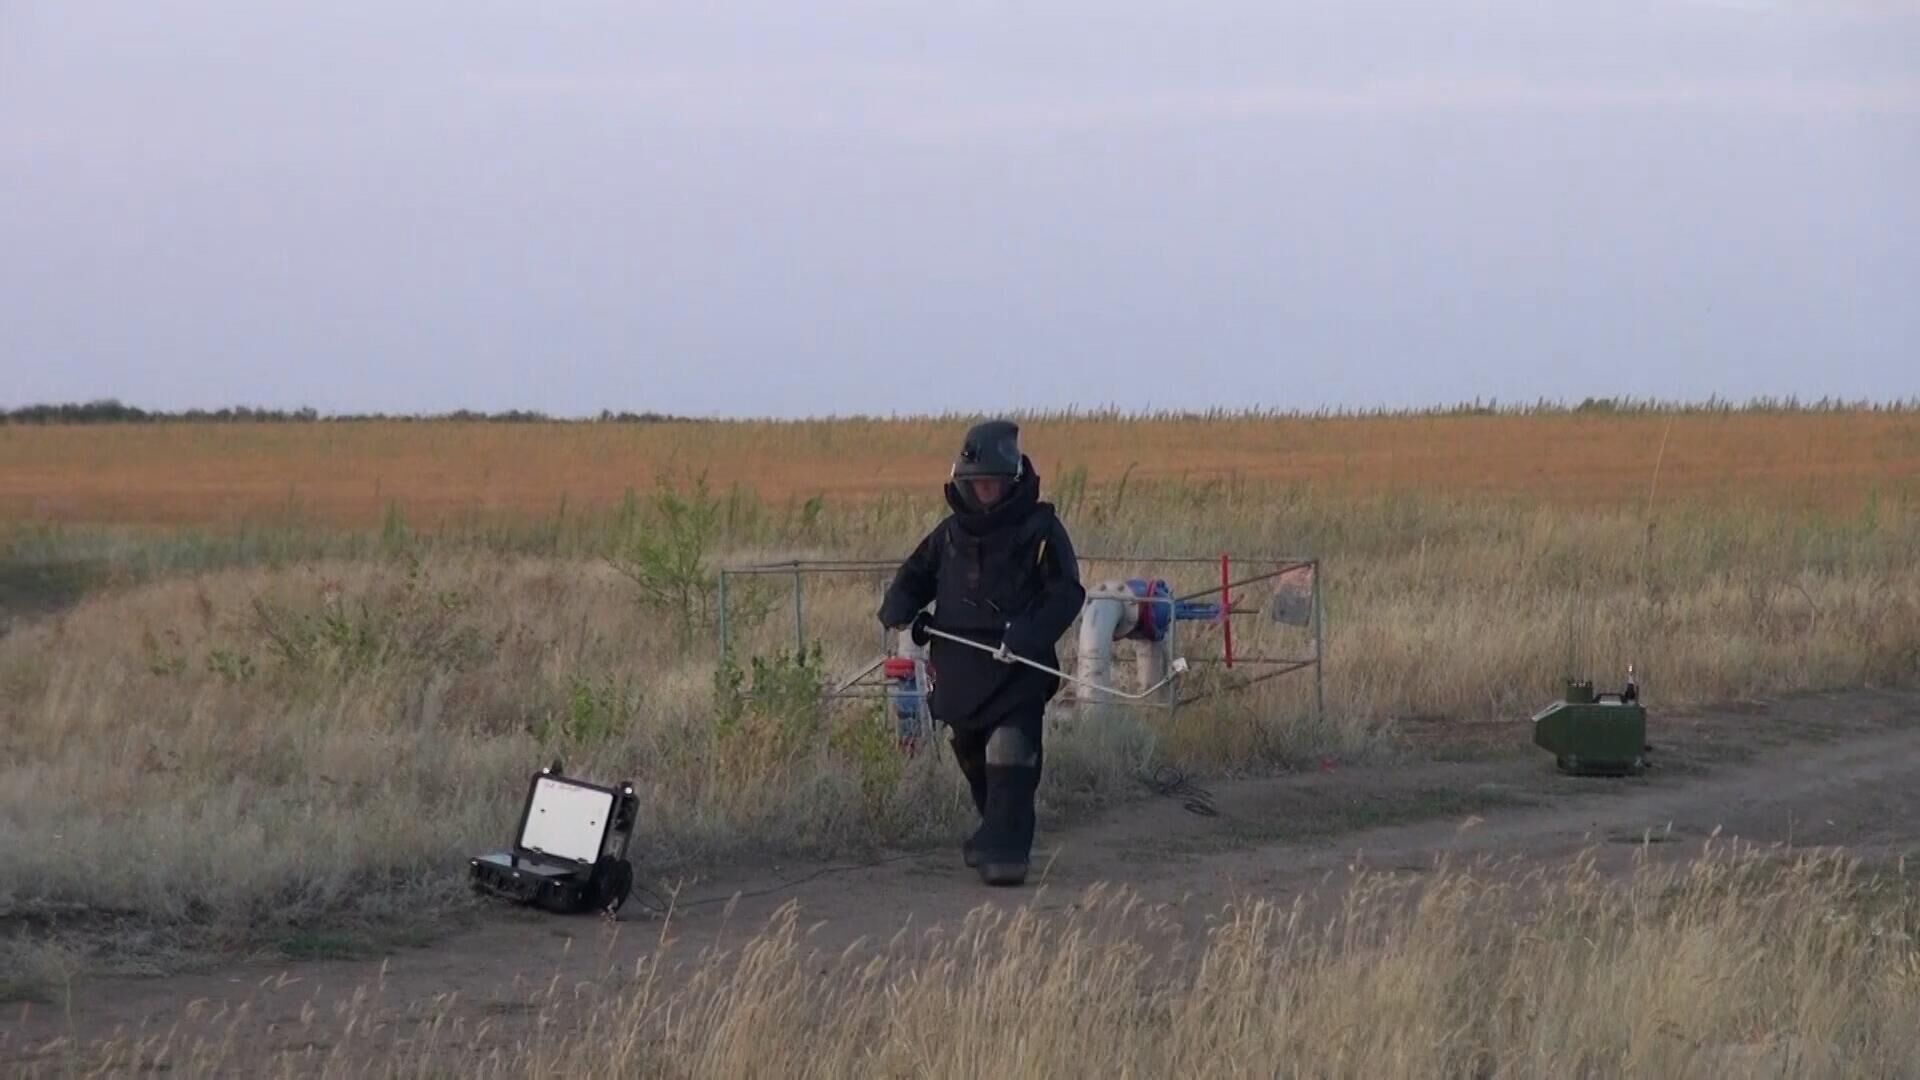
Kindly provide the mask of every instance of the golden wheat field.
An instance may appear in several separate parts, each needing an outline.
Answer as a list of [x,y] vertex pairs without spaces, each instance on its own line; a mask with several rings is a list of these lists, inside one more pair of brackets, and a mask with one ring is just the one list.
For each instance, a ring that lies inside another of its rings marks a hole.
[[[630,424],[397,422],[0,426],[0,520],[76,523],[216,524],[299,515],[317,523],[366,526],[393,504],[424,523],[464,515],[537,515],[613,504],[663,471],[702,470],[717,488],[744,485],[769,502],[820,495],[833,500],[937,489],[965,419]],[[1756,503],[1795,510],[1848,511],[1871,498],[1911,498],[1920,490],[1920,411],[1762,411],[1590,414],[1576,412],[1358,417],[1091,418],[1038,416],[1025,421],[1025,445],[1045,478],[1083,469],[1090,483],[1223,481],[1264,486],[1300,486],[1331,495],[1414,494],[1526,499],[1598,508]]]

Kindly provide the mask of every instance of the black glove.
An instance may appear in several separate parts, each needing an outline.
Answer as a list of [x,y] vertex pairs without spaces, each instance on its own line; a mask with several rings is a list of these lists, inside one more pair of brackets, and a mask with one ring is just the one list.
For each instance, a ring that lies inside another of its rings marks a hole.
[[1002,634],[1002,643],[1009,652],[1030,659],[1038,659],[1046,647],[1053,643],[1037,640],[1038,636],[1032,627],[1024,621],[1017,620],[1008,622]]
[[918,646],[926,646],[932,637],[926,632],[932,621],[930,614],[924,610],[916,614],[910,625],[911,640]]

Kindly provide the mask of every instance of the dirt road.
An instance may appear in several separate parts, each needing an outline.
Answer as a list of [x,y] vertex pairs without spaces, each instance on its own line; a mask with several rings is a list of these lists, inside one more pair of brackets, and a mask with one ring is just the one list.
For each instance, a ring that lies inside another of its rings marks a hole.
[[210,975],[88,981],[56,1005],[9,1006],[0,1019],[0,1064],[28,1071],[62,1069],[98,1041],[198,1024],[272,1051],[301,1048],[293,1032],[357,994],[392,1016],[392,1038],[401,1038],[422,1000],[487,1023],[504,1040],[532,988],[624,970],[670,938],[683,953],[748,936],[783,904],[797,901],[823,949],[890,937],[903,927],[956,922],[981,903],[1062,909],[1098,883],[1126,884],[1146,900],[1176,904],[1196,922],[1238,894],[1283,898],[1337,885],[1353,867],[1424,872],[1440,858],[1561,859],[1598,847],[1603,865],[1624,865],[1635,854],[1684,858],[1714,831],[1751,842],[1847,848],[1866,858],[1898,858],[1920,849],[1920,693],[1858,692],[1814,695],[1685,715],[1655,715],[1653,772],[1627,781],[1557,776],[1545,755],[1528,746],[1523,722],[1409,730],[1415,755],[1464,758],[1322,771],[1217,785],[1209,794],[1213,815],[1191,812],[1180,797],[1147,799],[1075,828],[1042,832],[1034,881],[1024,890],[987,890],[960,863],[957,850],[903,855],[857,870],[794,866],[771,874],[685,884],[681,898],[705,901],[662,920],[631,908],[618,924],[500,909],[474,930],[379,960],[254,963]]

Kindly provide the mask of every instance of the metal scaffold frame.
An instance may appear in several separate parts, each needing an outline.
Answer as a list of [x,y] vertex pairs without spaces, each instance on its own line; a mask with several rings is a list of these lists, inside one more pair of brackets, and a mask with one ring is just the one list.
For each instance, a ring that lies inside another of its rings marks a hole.
[[[1223,691],[1236,693],[1257,684],[1308,669],[1314,672],[1314,720],[1325,718],[1324,673],[1325,646],[1323,584],[1318,557],[1242,556],[1227,553],[1211,556],[1175,555],[1079,556],[1083,581],[1089,580],[1089,570],[1103,566],[1219,566],[1220,583],[1175,597],[1143,596],[1135,601],[1166,611],[1167,648],[1177,656],[1177,637],[1182,621],[1202,621],[1221,628],[1222,650],[1219,656],[1185,657],[1189,665],[1221,665],[1228,669],[1241,665],[1265,671]],[[1312,654],[1305,656],[1273,656],[1234,652],[1232,617],[1263,614],[1267,605],[1241,606],[1248,588],[1304,572],[1309,579],[1307,623],[1311,630]],[[804,650],[807,639],[804,580],[811,575],[891,575],[899,566],[899,560],[821,559],[758,563],[720,568],[717,583],[717,637],[722,656],[730,650],[729,579],[747,577],[791,577],[795,649]],[[869,681],[883,666],[890,652],[890,634],[877,628],[881,656],[827,690],[828,698],[886,697],[886,685]],[[1101,700],[1101,705],[1174,709],[1207,696],[1206,692],[1183,694],[1176,683],[1168,685],[1158,701]],[[1176,617],[1182,607],[1217,597],[1218,616],[1207,621]],[[1058,701],[1063,707],[1078,703],[1073,684],[1067,683]],[[1234,578],[1231,571],[1235,565],[1261,567],[1260,571]]]

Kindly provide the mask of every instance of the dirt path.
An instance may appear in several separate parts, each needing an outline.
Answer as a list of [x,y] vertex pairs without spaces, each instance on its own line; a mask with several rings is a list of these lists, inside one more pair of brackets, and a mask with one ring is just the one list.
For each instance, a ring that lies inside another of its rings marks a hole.
[[1865,857],[1898,857],[1920,849],[1920,694],[1864,692],[1807,696],[1739,709],[1655,718],[1655,771],[1630,781],[1562,778],[1527,743],[1523,724],[1456,726],[1413,738],[1455,751],[1476,744],[1491,752],[1463,761],[1354,768],[1218,785],[1211,794],[1217,816],[1195,815],[1171,797],[1130,805],[1086,825],[1041,836],[1034,883],[1021,890],[987,890],[947,851],[901,856],[887,863],[785,883],[818,867],[791,867],[782,875],[691,883],[681,895],[704,898],[767,890],[728,906],[714,903],[678,911],[668,923],[631,912],[617,925],[502,909],[472,931],[382,960],[251,963],[221,973],[154,980],[106,979],[79,985],[58,1006],[9,1006],[0,1027],[0,1063],[47,1065],[96,1040],[141,1031],[163,1031],[189,1013],[235,1037],[285,1049],[304,1018],[327,1013],[358,995],[384,1002],[401,1030],[410,1007],[432,998],[511,1037],[513,1016],[534,987],[628,969],[671,935],[680,954],[744,938],[789,900],[798,902],[822,949],[889,937],[903,927],[955,922],[981,903],[1059,910],[1099,883],[1125,884],[1147,901],[1175,904],[1196,923],[1233,896],[1251,894],[1283,899],[1307,892],[1354,866],[1424,872],[1440,857],[1559,859],[1599,846],[1605,863],[1624,864],[1648,837],[1654,857],[1687,856],[1714,830],[1752,842],[1846,847]]

